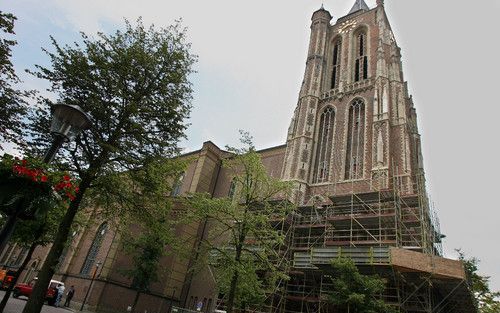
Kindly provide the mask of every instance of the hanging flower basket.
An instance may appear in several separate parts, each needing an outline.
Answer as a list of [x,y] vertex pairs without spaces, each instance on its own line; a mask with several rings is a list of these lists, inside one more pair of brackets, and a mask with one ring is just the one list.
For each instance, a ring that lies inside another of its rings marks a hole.
[[69,202],[74,199],[78,191],[78,187],[69,175],[58,172],[50,171],[44,163],[34,159],[28,159],[20,160],[9,155],[4,155],[0,163],[0,212],[9,216],[15,214],[22,219],[32,219],[40,214],[44,214],[49,209],[56,205],[61,201]]

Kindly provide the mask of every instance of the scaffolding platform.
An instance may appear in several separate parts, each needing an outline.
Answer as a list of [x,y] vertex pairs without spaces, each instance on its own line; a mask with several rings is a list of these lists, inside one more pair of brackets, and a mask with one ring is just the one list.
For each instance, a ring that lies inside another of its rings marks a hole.
[[380,189],[370,180],[353,182],[351,191],[346,183],[340,183],[341,186],[332,185],[328,190],[328,204],[311,201],[308,205],[296,208],[289,238],[290,280],[282,284],[281,293],[270,308],[270,312],[289,313],[301,312],[316,313],[325,313],[335,311],[326,300],[331,286],[331,259],[346,257],[353,260],[361,272],[369,274],[377,273],[387,282],[386,291],[379,297],[403,313],[455,313],[476,312],[474,307],[462,262],[442,258],[441,235],[439,223],[427,196],[423,172],[413,177],[407,175],[395,176],[390,179],[391,183]]

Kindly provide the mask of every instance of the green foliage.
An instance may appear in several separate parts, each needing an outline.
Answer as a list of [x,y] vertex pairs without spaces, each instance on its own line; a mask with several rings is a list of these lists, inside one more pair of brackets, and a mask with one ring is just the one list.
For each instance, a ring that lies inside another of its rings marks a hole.
[[[16,160],[11,156],[5,153],[0,162],[0,212],[4,215],[12,215],[17,211],[22,212],[21,217],[26,218],[31,217],[37,214],[43,213],[56,204],[56,200],[53,196],[51,184],[47,182],[35,181],[27,177],[20,175],[16,175],[13,170]],[[34,159],[30,159],[30,166],[45,169],[44,165]]]
[[340,257],[331,261],[331,268],[332,272],[331,276],[332,282],[331,292],[329,294],[329,301],[340,309],[354,313],[386,313],[397,312],[394,308],[386,304],[381,300],[377,298],[385,289],[385,283],[379,276],[370,276],[361,274],[352,260],[347,258]]
[[22,160],[17,159],[5,153],[0,160],[0,213],[5,216],[11,215],[17,209],[22,210],[21,219],[16,225],[12,240],[27,247],[33,244],[40,245],[46,245],[53,241],[58,226],[67,208],[69,199],[55,191],[54,186],[69,182],[70,178],[66,173],[55,170],[39,159],[28,157]]
[[266,271],[266,267],[259,264],[255,264],[255,258],[245,253],[244,253],[239,262],[232,260],[227,256],[223,258],[213,258],[211,262],[215,269],[216,281],[219,293],[226,295],[230,294],[231,283],[235,271],[238,275],[238,281],[235,290],[235,306],[243,309],[248,305],[253,306],[258,305],[264,302],[266,295],[266,291],[269,291],[274,285],[275,281],[275,277],[270,277],[266,279],[262,277],[261,272]]
[[7,76],[10,78],[14,78],[16,77],[10,57],[12,56],[11,51],[12,47],[16,44],[15,40],[4,38],[5,35],[14,35],[14,23],[17,18],[13,15],[9,13],[5,13],[0,11],[0,29],[2,32],[2,38],[0,41],[0,74],[3,76]]
[[2,148],[1,141],[8,141],[16,143],[20,143],[21,134],[24,124],[23,117],[26,112],[26,106],[23,97],[23,93],[13,87],[19,80],[14,70],[13,64],[10,59],[12,56],[12,48],[17,42],[10,37],[14,35],[14,23],[16,19],[14,15],[0,11],[0,101],[0,149]]
[[[41,156],[52,140],[49,134],[50,107],[56,102],[78,105],[91,116],[93,124],[91,130],[83,132],[74,143],[66,143],[67,151],[62,151],[58,166],[86,179],[89,185],[82,193],[88,193],[84,205],[104,208],[101,213],[103,218],[123,217],[123,224],[129,223],[124,219],[139,219],[146,214],[153,217],[158,209],[154,204],[163,201],[169,187],[168,175],[177,175],[182,166],[173,162],[163,162],[164,158],[174,155],[177,150],[177,141],[182,137],[185,127],[184,120],[190,112],[191,86],[187,76],[192,72],[191,67],[196,58],[189,53],[190,46],[185,40],[185,31],[179,23],[165,29],[145,28],[139,20],[135,26],[126,21],[126,29],[109,36],[99,32],[97,40],[82,33],[83,45],[61,46],[52,38],[55,52],[46,51],[52,61],[52,68],[37,66],[38,72],[32,73],[40,78],[48,80],[52,85],[51,91],[58,95],[58,100],[43,99],[40,108],[31,116],[30,133],[33,139],[30,146]],[[146,188],[154,188],[148,185],[155,184],[156,193],[149,192],[147,201],[139,194]]]
[[495,313],[500,312],[500,292],[494,292],[490,290],[489,283],[490,277],[480,275],[478,272],[479,268],[478,266],[480,261],[476,258],[467,258],[465,254],[460,250],[456,250],[459,254],[459,259],[463,262],[469,285],[474,295],[476,305],[481,313]]
[[[66,205],[59,203],[59,204],[51,207],[46,214],[40,216],[36,219],[26,220],[19,221],[16,226],[11,240],[23,246],[28,247],[34,244],[38,246],[46,246],[54,241],[58,226],[62,219],[66,211],[67,207]],[[83,225],[83,216],[77,216],[76,220],[72,225],[75,230],[79,227]]]
[[21,211],[20,217],[24,219],[33,219],[37,218],[44,219],[48,211],[54,207],[62,206],[66,204],[67,197],[63,197],[54,191],[53,187],[63,181],[63,177],[69,178],[66,173],[55,170],[40,160],[35,158],[28,157],[23,160],[17,159],[5,153],[0,160],[0,212],[4,215],[11,215],[17,210]]
[[89,196],[87,201],[87,205],[102,208],[100,212],[101,218],[112,219],[120,215],[120,223],[124,225],[131,222],[143,220],[150,220],[162,215],[164,219],[168,219],[164,216],[170,212],[170,204],[166,196],[171,193],[173,181],[183,172],[186,166],[186,162],[176,159],[158,159],[156,160],[149,160],[148,164],[142,167],[127,171],[110,173],[108,175],[97,178],[94,182],[94,186],[98,186],[101,188],[92,188],[89,192]]
[[142,228],[133,236],[129,236],[125,241],[125,251],[133,255],[133,266],[131,269],[122,271],[126,276],[132,279],[132,288],[142,292],[149,292],[150,284],[158,281],[161,274],[159,270],[159,263],[161,259],[165,254],[165,250],[168,243],[170,243],[170,238],[165,238],[161,228],[151,227],[153,228],[147,229]]
[[[128,208],[132,209],[131,214],[140,215],[133,196],[145,189],[148,181],[145,177],[141,185],[134,180],[129,180],[124,176],[144,173],[150,163],[177,155],[177,142],[184,136],[185,122],[191,108],[192,89],[187,77],[193,72],[192,66],[196,58],[190,54],[190,46],[186,41],[186,33],[179,23],[164,29],[157,29],[153,26],[146,29],[140,20],[134,25],[126,21],[125,29],[110,35],[100,33],[94,38],[82,33],[83,43],[70,46],[61,46],[52,38],[54,51],[45,50],[51,61],[51,67],[37,66],[33,74],[51,84],[50,91],[56,94],[56,102],[51,98],[41,98],[39,108],[29,116],[29,130],[28,134],[29,148],[41,156],[52,141],[49,134],[50,108],[57,103],[62,103],[80,106],[91,118],[93,127],[76,138],[74,142],[66,143],[56,159],[60,167],[73,173],[80,178],[80,191],[69,207],[61,223],[55,240],[39,275],[39,279],[23,312],[38,312],[43,305],[44,289],[49,282],[54,268],[66,242],[72,222],[83,201],[92,202],[87,192],[94,196],[100,194],[101,200],[107,198],[104,194],[111,193],[110,200],[122,201],[125,205],[117,206],[122,210],[108,213],[116,219],[129,217],[121,213]],[[144,216],[154,216],[157,211],[153,205],[144,207]]]
[[[249,135],[244,132],[242,142],[248,146],[243,149],[228,148],[234,155],[223,162],[223,166],[232,176],[236,188],[233,198],[212,198],[208,195],[193,194],[188,200],[188,207],[193,208],[191,219],[206,219],[210,224],[210,231],[201,248],[202,255],[199,259],[201,266],[209,265],[214,275],[219,292],[226,296],[227,310],[231,313],[233,306],[241,308],[248,306],[257,306],[265,300],[266,292],[272,291],[275,287],[278,279],[288,279],[285,273],[286,265],[279,254],[279,247],[283,244],[285,235],[270,222],[270,217],[274,220],[284,220],[294,207],[286,200],[291,190],[291,185],[269,175],[263,165],[259,154],[255,152]],[[203,260],[207,260],[209,264],[203,264]]]
[[174,232],[177,221],[172,218],[172,205],[167,196],[171,190],[171,182],[183,171],[185,163],[175,160],[157,160],[138,170],[125,172],[116,176],[111,183],[121,191],[104,195],[97,193],[95,200],[97,205],[107,205],[109,209],[102,212],[105,216],[109,214],[118,214],[120,217],[118,226],[123,236],[123,250],[132,257],[132,268],[122,272],[133,280],[132,287],[141,292],[149,291],[150,284],[159,280],[163,273],[159,266],[162,257],[168,253],[179,252],[179,241]]
[[57,159],[65,161],[67,166],[82,175],[88,167],[99,167],[99,175],[106,175],[117,170],[130,169],[143,165],[147,160],[170,156],[177,151],[177,142],[181,138],[186,127],[185,120],[188,116],[191,108],[192,89],[188,77],[192,72],[192,67],[195,57],[190,54],[185,32],[180,23],[158,30],[152,26],[146,29],[139,19],[135,26],[126,21],[125,31],[116,31],[112,36],[101,33],[95,38],[82,33],[83,43],[72,46],[60,46],[53,37],[54,52],[46,51],[52,63],[51,68],[38,65],[34,75],[51,83],[50,90],[59,97],[55,102],[48,98],[41,99],[42,104],[37,112],[31,116],[30,132],[32,145],[39,153],[45,151],[51,140],[48,130],[50,117],[50,107],[56,103],[78,105],[91,117],[93,124],[91,129],[82,133],[75,143],[67,144],[70,151]]

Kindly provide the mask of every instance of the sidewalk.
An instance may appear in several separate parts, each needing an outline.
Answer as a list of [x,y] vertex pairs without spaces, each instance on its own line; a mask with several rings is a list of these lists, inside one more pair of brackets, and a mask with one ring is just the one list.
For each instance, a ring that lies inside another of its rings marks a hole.
[[[23,297],[16,299],[11,297],[8,302],[4,311],[4,313],[21,313],[27,301],[27,298]],[[60,313],[81,312],[71,308],[67,308],[61,307],[57,308],[52,306],[44,305],[42,309],[41,313]],[[0,290],[0,299],[4,297],[5,292]],[[95,312],[83,311],[81,313],[93,313]]]

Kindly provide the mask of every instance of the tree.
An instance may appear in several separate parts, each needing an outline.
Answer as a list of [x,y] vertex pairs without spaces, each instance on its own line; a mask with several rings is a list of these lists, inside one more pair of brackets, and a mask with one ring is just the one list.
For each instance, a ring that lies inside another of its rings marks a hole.
[[33,220],[24,220],[17,223],[15,229],[14,233],[11,239],[11,243],[16,243],[29,249],[21,265],[17,270],[9,287],[6,291],[2,300],[0,303],[0,313],[4,311],[6,305],[14,287],[15,286],[20,275],[24,270],[31,259],[36,248],[40,246],[46,246],[52,242],[56,233],[57,227],[64,215],[67,205],[61,205],[61,204],[52,207],[49,212],[46,213]]
[[132,279],[131,287],[137,291],[132,307],[132,312],[136,312],[136,307],[140,294],[149,292],[151,284],[158,281],[163,273],[159,267],[162,257],[174,251],[178,256],[182,251],[179,247],[179,240],[174,231],[177,222],[174,218],[172,211],[172,203],[167,196],[172,190],[172,182],[184,171],[185,163],[181,161],[170,159],[153,162],[138,170],[114,174],[113,184],[120,192],[105,193],[95,193],[94,202],[96,206],[109,208],[103,214],[119,213],[118,229],[122,236],[123,251],[132,257],[132,267],[122,271],[125,276]]
[[0,313],[4,310],[5,306],[18,278],[28,263],[35,249],[41,245],[46,245],[53,241],[57,227],[64,214],[69,202],[74,198],[77,191],[76,184],[67,173],[57,171],[38,159],[26,157],[22,160],[13,157],[5,153],[0,160],[0,213],[8,217],[4,226],[10,225],[9,229],[2,227],[1,245],[2,249],[9,241],[29,249],[28,253],[20,267],[17,271],[3,299],[0,303]]
[[273,225],[272,221],[283,221],[293,208],[287,200],[292,185],[270,176],[263,165],[260,156],[255,150],[248,134],[244,133],[242,142],[248,146],[243,149],[228,148],[234,155],[223,162],[223,166],[233,175],[234,192],[232,197],[220,198],[212,198],[208,195],[202,194],[191,195],[187,202],[189,208],[193,208],[193,214],[199,219],[207,219],[211,226],[208,236],[202,242],[200,253],[205,253],[206,257],[198,257],[201,261],[208,260],[208,264],[213,270],[219,293],[225,294],[227,312],[233,312],[235,307],[244,309],[248,306],[257,306],[265,300],[266,293],[274,289],[279,279],[287,279],[285,268],[279,253],[279,247],[284,244],[284,233]]
[[370,276],[361,274],[353,261],[348,258],[339,257],[331,261],[332,279],[332,286],[329,295],[328,301],[336,306],[341,312],[360,313],[387,313],[398,312],[393,308],[378,297],[385,289],[384,281],[378,276]]
[[500,292],[492,292],[489,286],[489,281],[490,277],[480,275],[478,272],[479,268],[478,266],[480,261],[476,258],[467,258],[465,254],[459,249],[457,251],[459,255],[459,260],[463,262],[469,285],[474,296],[476,305],[478,308],[480,313],[495,313],[500,312]]
[[155,282],[159,281],[162,273],[158,270],[161,259],[165,254],[165,250],[171,239],[164,236],[165,231],[161,222],[157,222],[155,226],[148,222],[150,228],[141,228],[136,237],[130,236],[126,242],[126,250],[132,257],[132,268],[123,272],[126,276],[132,279],[132,283],[131,287],[137,291],[132,304],[132,312],[136,312],[136,307],[141,293],[146,293],[150,291],[150,285]]
[[0,31],[2,35],[0,42],[0,149],[2,149],[2,141],[9,141],[15,143],[20,143],[21,135],[20,135],[24,125],[23,117],[26,113],[26,106],[23,97],[23,93],[12,86],[19,83],[19,79],[15,72],[13,65],[10,59],[12,55],[12,48],[17,42],[9,37],[14,35],[14,23],[16,19],[14,15],[0,11]]
[[[80,106],[92,118],[93,128],[84,132],[73,142],[65,145],[58,164],[76,175],[80,180],[80,191],[70,205],[59,227],[53,244],[40,272],[32,294],[24,309],[24,313],[39,313],[43,304],[45,289],[54,273],[57,262],[67,238],[74,218],[88,192],[119,192],[106,178],[118,172],[135,171],[156,160],[175,155],[178,141],[183,137],[186,126],[185,121],[191,108],[192,87],[188,80],[195,58],[190,52],[190,46],[186,41],[186,33],[179,23],[164,29],[145,28],[140,20],[134,26],[127,22],[123,31],[116,31],[112,36],[99,33],[95,39],[82,33],[83,43],[72,46],[61,46],[52,38],[54,52],[46,51],[51,61],[51,67],[36,66],[37,70],[32,74],[51,83],[51,91],[57,94],[57,102]],[[50,108],[55,102],[45,98],[40,104],[40,109],[30,116],[30,147],[36,147],[35,152],[42,154],[51,141],[48,131]]]

